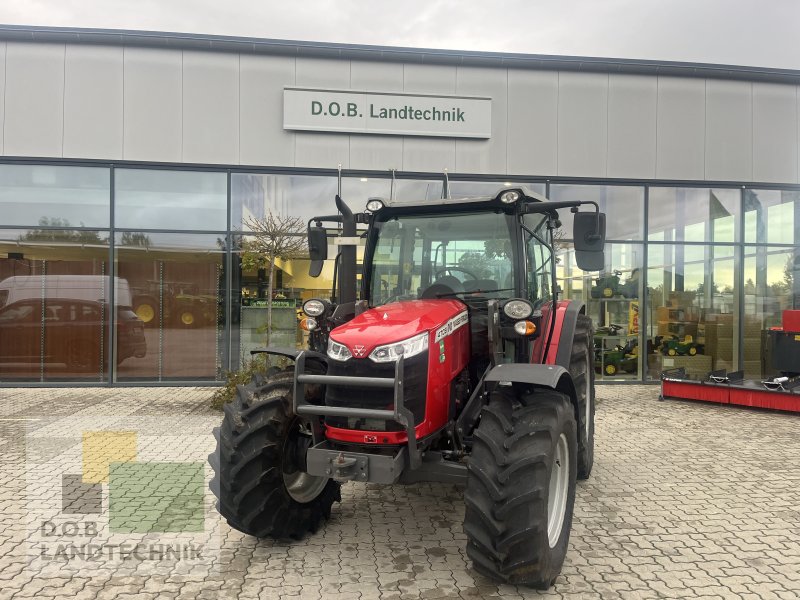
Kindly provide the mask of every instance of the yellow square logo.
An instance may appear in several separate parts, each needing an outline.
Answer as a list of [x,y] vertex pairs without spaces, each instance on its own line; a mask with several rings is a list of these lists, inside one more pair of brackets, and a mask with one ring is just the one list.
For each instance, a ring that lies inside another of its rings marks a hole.
[[112,463],[136,461],[137,443],[136,432],[130,431],[92,431],[83,433],[82,446],[82,483],[109,483],[109,466]]

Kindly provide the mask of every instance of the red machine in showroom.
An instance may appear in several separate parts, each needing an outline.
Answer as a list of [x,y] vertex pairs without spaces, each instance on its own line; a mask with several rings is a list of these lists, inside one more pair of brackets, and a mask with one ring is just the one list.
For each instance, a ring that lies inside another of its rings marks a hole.
[[769,329],[769,341],[772,351],[772,366],[780,374],[769,379],[758,381],[744,379],[742,371],[730,373],[723,371],[712,371],[704,381],[691,380],[687,378],[685,370],[681,368],[662,372],[662,390],[660,399],[686,399],[793,412],[800,412],[800,310],[784,310],[782,320],[782,327]]

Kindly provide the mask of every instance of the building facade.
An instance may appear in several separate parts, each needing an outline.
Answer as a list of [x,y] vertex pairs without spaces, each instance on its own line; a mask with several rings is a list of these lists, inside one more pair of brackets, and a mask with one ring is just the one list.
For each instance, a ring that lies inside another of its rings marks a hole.
[[[524,185],[555,200],[596,200],[608,216],[607,268],[598,276],[575,268],[569,238],[559,239],[557,265],[563,296],[585,301],[599,331],[595,341],[598,379],[615,382],[656,380],[662,369],[681,365],[696,376],[720,367],[758,378],[771,372],[765,330],[780,324],[782,309],[800,307],[800,71],[641,61],[404,49],[176,34],[2,26],[0,38],[0,385],[218,382],[266,339],[267,271],[244,252],[254,219],[271,215],[302,220],[331,211],[337,190],[356,209],[373,196],[414,199],[489,194],[506,185]],[[307,277],[307,260],[277,260],[271,336],[282,344],[302,343],[294,309],[303,298],[331,294],[330,267],[317,280]]]

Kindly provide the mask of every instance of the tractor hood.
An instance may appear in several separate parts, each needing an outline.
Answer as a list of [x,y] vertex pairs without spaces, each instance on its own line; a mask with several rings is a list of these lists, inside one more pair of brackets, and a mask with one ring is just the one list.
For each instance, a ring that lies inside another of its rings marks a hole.
[[466,323],[466,314],[463,321],[459,318],[456,325],[454,318],[467,311],[466,306],[458,300],[444,299],[436,300],[418,300],[395,302],[367,310],[347,323],[333,330],[330,336],[335,342],[345,345],[356,358],[365,358],[378,346],[403,341],[422,332],[436,330],[444,327],[453,319],[456,326]]

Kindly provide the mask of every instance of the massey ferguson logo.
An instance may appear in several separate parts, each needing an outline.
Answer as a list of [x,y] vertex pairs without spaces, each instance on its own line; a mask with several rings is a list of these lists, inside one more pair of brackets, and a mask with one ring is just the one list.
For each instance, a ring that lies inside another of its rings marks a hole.
[[363,357],[365,353],[365,346],[363,345],[355,345],[354,348],[354,352],[355,356],[359,357]]

